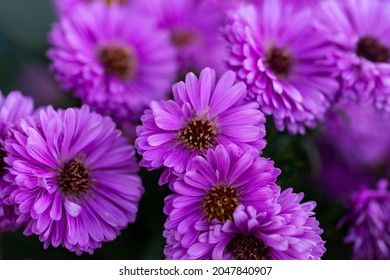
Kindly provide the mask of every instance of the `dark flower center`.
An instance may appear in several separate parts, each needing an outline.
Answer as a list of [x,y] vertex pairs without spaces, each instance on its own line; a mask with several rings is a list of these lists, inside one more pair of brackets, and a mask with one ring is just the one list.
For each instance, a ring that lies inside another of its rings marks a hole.
[[293,64],[293,60],[290,54],[287,49],[283,48],[272,47],[267,51],[265,56],[265,60],[267,67],[271,69],[274,73],[277,76],[283,78],[287,77],[291,70]]
[[182,47],[197,41],[198,39],[198,37],[194,31],[183,29],[179,29],[175,30],[172,30],[171,33],[171,40],[173,44],[179,47]]
[[184,144],[186,148],[193,150],[197,150],[200,152],[204,150],[204,149],[208,149],[212,147],[215,143],[215,137],[217,133],[213,122],[206,119],[202,119],[198,117],[196,117],[190,121],[184,129],[179,130],[178,135],[180,139]]
[[256,237],[252,235],[246,234],[237,234],[231,239],[225,248],[226,252],[231,252],[233,259],[238,260],[270,260],[271,258],[270,252],[268,247],[264,245],[262,241]]
[[215,186],[212,190],[206,192],[206,194],[202,202],[202,208],[203,212],[206,216],[206,219],[209,221],[216,219],[224,223],[227,220],[233,220],[233,213],[239,204],[238,197],[236,189],[232,186],[228,187],[223,185]]
[[57,179],[58,186],[59,188],[65,196],[72,196],[79,197],[80,195],[88,193],[90,184],[89,174],[88,173],[88,169],[85,165],[84,162],[78,159],[72,159],[62,165],[58,172]]
[[128,46],[118,46],[110,45],[112,46],[107,46],[100,49],[98,53],[98,58],[100,62],[103,66],[107,74],[108,73],[114,75],[122,79],[129,79],[134,77],[136,73],[137,69],[137,60],[133,49]]
[[359,40],[356,47],[356,53],[357,55],[365,58],[373,62],[387,62],[390,58],[390,52],[389,48],[373,37],[367,36],[359,39]]

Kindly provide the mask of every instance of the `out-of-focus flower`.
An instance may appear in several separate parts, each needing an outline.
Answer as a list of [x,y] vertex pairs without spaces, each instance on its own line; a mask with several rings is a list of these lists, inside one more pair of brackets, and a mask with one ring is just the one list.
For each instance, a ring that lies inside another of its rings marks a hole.
[[250,3],[255,1],[253,0],[224,0],[200,0],[209,5],[213,6],[223,11],[224,12],[229,9],[236,8],[240,5],[246,3]]
[[3,96],[0,91],[0,140],[4,141],[8,133],[10,128],[11,128],[21,119],[33,113],[34,106],[34,102],[32,98],[23,96],[19,91],[12,91],[7,96]]
[[258,109],[258,105],[254,102],[243,103],[246,93],[245,83],[236,83],[236,75],[231,71],[226,72],[217,82],[215,71],[205,67],[200,74],[199,80],[193,73],[187,74],[185,82],[181,81],[173,86],[174,101],[153,101],[150,109],[145,112],[141,119],[143,124],[137,128],[137,138],[135,144],[138,151],[143,157],[139,165],[152,169],[164,167],[171,168],[176,172],[181,173],[188,169],[195,156],[205,154],[207,150],[220,144],[227,145],[233,143],[240,146],[248,144],[261,151],[266,143],[264,139],[265,133],[265,117]]
[[390,115],[377,110],[372,106],[362,106],[350,100],[343,100],[330,111],[325,120],[323,125],[318,143],[321,152],[322,164],[322,174],[320,180],[324,192],[334,199],[335,197],[343,199],[348,198],[357,188],[360,184],[370,185],[374,184],[377,180],[390,174],[390,162],[389,158],[390,152]]
[[258,211],[252,206],[247,206],[241,205],[237,207],[233,215],[233,220],[227,220],[225,224],[217,223],[210,225],[204,222],[200,222],[196,225],[197,229],[205,231],[198,238],[199,242],[195,243],[188,249],[187,253],[190,259],[223,259],[246,260],[317,260],[321,258],[325,251],[324,242],[321,237],[323,230],[319,228],[319,223],[313,216],[314,202],[309,202],[301,203],[304,194],[294,194],[290,188],[281,193],[278,199],[273,212],[264,212]]
[[5,149],[8,154],[5,160],[9,167],[9,173],[4,178],[9,184],[3,191],[6,203],[15,205],[19,213],[18,222],[27,224],[24,235],[37,234],[46,249],[51,244],[55,247],[61,245],[80,255],[83,251],[91,253],[105,241],[112,241],[128,224],[135,221],[139,201],[143,191],[141,180],[136,174],[139,168],[136,161],[134,149],[115,127],[115,123],[109,118],[90,111],[87,105],[79,109],[55,110],[51,107],[40,110],[37,116],[24,119],[13,129],[5,142]]
[[341,220],[340,225],[347,222],[350,223],[347,235],[344,240],[346,243],[353,243],[353,259],[390,259],[390,219],[389,215],[390,211],[390,193],[388,189],[388,184],[387,180],[380,180],[377,185],[377,189],[371,189],[364,187],[354,193],[351,197],[349,205],[349,214]]
[[[178,179],[170,186],[175,193],[167,197],[164,211],[169,217],[165,225],[166,235],[169,236],[171,231],[176,236],[182,236],[181,246],[187,248],[191,245],[191,241],[195,241],[199,233],[194,227],[197,222],[202,221],[209,223],[216,221],[223,223],[233,219],[233,214],[238,205],[251,206],[260,211],[273,211],[276,195],[278,189],[275,183],[280,170],[275,168],[271,160],[259,157],[257,150],[249,146],[242,149],[235,145],[230,145],[226,148],[222,145],[218,145],[215,150],[209,149],[205,157],[198,156],[194,158],[193,168],[185,173],[182,179]],[[182,248],[178,247],[169,249],[169,244],[173,242],[168,238],[166,252],[167,258],[174,258]]]
[[158,29],[149,19],[116,5],[107,5],[103,3],[88,4],[80,4],[69,17],[63,17],[59,23],[54,24],[49,37],[52,48],[48,51],[48,55],[52,61],[51,68],[56,74],[56,78],[64,90],[74,90],[76,95],[98,112],[113,116],[118,123],[123,119],[133,119],[138,117],[151,100],[165,99],[172,81],[176,78],[176,69],[175,50],[171,44],[168,32]]
[[20,68],[15,82],[22,93],[23,92],[28,93],[28,95],[34,99],[35,107],[51,105],[55,107],[63,106],[69,101],[65,95],[61,92],[55,79],[51,74],[47,67],[44,63],[36,61],[30,61],[23,64]]
[[328,142],[332,142],[339,154],[347,164],[354,168],[366,167],[379,165],[388,160],[390,153],[390,114],[379,112],[372,107],[361,106],[349,101],[336,105],[325,120],[323,127],[323,138]]
[[14,206],[10,206],[4,203],[4,195],[2,191],[3,186],[4,182],[0,180],[0,232],[7,231],[14,231],[18,229],[21,225],[17,222],[18,216],[17,212],[16,214],[15,212],[15,208]]
[[[223,10],[226,10],[236,8],[240,5],[248,3],[260,4],[261,5],[264,0],[201,0],[209,5],[213,5]],[[298,0],[300,1],[294,0],[282,0],[284,5],[285,4],[291,4],[298,8],[298,9],[310,6],[311,7],[312,7],[319,3],[322,0]]]
[[250,5],[241,6],[238,10],[229,12],[227,23],[224,29],[224,34],[229,46],[228,67],[236,72],[239,80],[244,81],[248,86],[249,98],[258,102],[262,111],[268,115],[273,115],[277,130],[283,130],[287,128],[290,133],[305,133],[305,127],[314,127],[328,109],[339,87],[337,82],[331,75],[333,68],[321,63],[332,47],[324,45],[323,38],[313,31],[313,14],[311,9],[295,9],[293,5],[276,0],[264,0],[258,6]]
[[133,0],[52,0],[57,13],[60,17],[70,15],[80,3],[91,4],[95,2],[101,2],[107,4],[105,5],[117,4],[122,6],[130,6],[131,1]]
[[137,1],[135,5],[142,13],[156,21],[158,26],[170,32],[171,41],[176,47],[181,72],[185,73],[189,71],[199,71],[206,67],[210,67],[216,70],[219,75],[225,70],[223,61],[226,56],[225,48],[225,44],[220,33],[220,30],[223,18],[223,13],[217,8],[204,1],[194,0],[149,0],[147,1]]
[[342,97],[346,97],[363,104],[374,104],[377,108],[390,111],[390,20],[389,16],[390,10],[390,5],[389,1],[371,0],[373,1],[357,0],[333,1],[322,1],[318,9],[317,21],[316,22],[317,33],[337,48],[328,53],[328,64],[336,67],[334,76],[340,79]]
[[32,99],[28,97],[24,97],[21,93],[17,91],[9,92],[9,95],[5,97],[0,93],[0,164],[0,227],[0,231],[16,230],[20,225],[17,221],[18,216],[15,212],[15,207],[7,205],[4,202],[3,188],[7,186],[7,182],[4,182],[3,177],[8,173],[4,159],[7,155],[3,147],[5,138],[8,134],[10,129],[22,118],[32,114],[34,107],[34,103]]

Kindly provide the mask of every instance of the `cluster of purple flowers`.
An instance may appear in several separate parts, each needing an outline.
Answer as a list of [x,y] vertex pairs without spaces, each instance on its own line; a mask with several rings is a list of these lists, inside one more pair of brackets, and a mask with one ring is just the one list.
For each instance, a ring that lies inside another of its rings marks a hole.
[[[333,201],[340,200],[346,205],[348,212],[338,225],[349,229],[344,241],[348,243],[353,243],[353,259],[390,259],[390,244],[388,207],[390,203],[390,193],[387,189],[387,183],[390,173],[389,163],[390,145],[390,115],[379,111],[374,106],[364,107],[349,101],[338,105],[326,118],[319,143],[322,161],[322,175],[319,180],[324,196]],[[378,184],[378,189],[372,188]]]
[[[48,35],[50,68],[63,91],[69,91],[82,101],[82,108],[55,109],[50,105],[34,111],[32,99],[15,92],[0,98],[0,143],[2,176],[0,182],[0,231],[24,228],[24,235],[38,235],[45,248],[62,246],[78,254],[91,253],[105,242],[114,240],[135,219],[144,189],[137,173],[141,165],[149,170],[164,169],[158,184],[167,185],[172,193],[165,198],[164,212],[167,216],[163,236],[167,239],[164,253],[167,259],[234,259],[239,260],[320,259],[326,251],[321,229],[313,211],[316,205],[313,201],[303,202],[303,193],[294,193],[292,188],[282,189],[276,182],[281,172],[270,159],[261,156],[266,144],[266,116],[271,115],[278,131],[305,134],[307,129],[323,123],[323,141],[340,153],[347,170],[365,170],[366,166],[376,166],[386,161],[390,137],[380,132],[388,127],[383,124],[390,107],[390,3],[382,0],[314,0],[310,1],[274,0],[148,0],[54,0],[58,18]],[[351,182],[351,187],[334,184],[329,193],[340,192],[352,209],[343,221],[351,223],[345,242],[354,242],[354,257],[359,258],[390,258],[389,211],[390,197],[385,181],[379,181],[377,190],[366,188],[355,190],[359,185],[374,185],[378,178],[365,180]],[[382,122],[376,136],[358,128],[373,121]],[[348,133],[339,110],[356,122]],[[136,149],[142,158],[137,164],[135,153]],[[334,146],[341,132],[346,136]],[[338,178],[339,172],[323,180]]]
[[[248,99],[257,101],[265,114],[272,115],[277,129],[282,131],[286,128],[291,133],[305,133],[305,127],[314,127],[318,121],[325,121],[324,132],[326,145],[322,154],[325,161],[321,183],[332,196],[341,197],[344,202],[354,200],[350,197],[359,197],[359,185],[374,186],[379,177],[389,177],[388,156],[389,139],[388,128],[390,88],[390,22],[387,16],[390,12],[390,2],[383,1],[348,0],[344,1],[330,0],[306,1],[299,4],[286,1],[265,0],[241,6],[228,12],[224,32],[229,52],[227,63],[228,67],[236,72],[238,79],[245,82],[248,87]],[[351,219],[358,230],[348,236],[348,242],[355,242],[354,258],[390,258],[390,239],[384,233],[380,239],[377,228],[368,225],[373,221],[363,222]],[[362,206],[360,216],[372,217],[380,212]],[[374,220],[378,228],[388,228],[388,219]],[[384,194],[383,201],[389,198]],[[351,215],[358,215],[352,211]]]
[[292,193],[290,189],[282,192],[275,182],[280,170],[274,167],[273,161],[260,156],[265,144],[264,116],[258,109],[258,104],[254,102],[245,102],[246,88],[244,82],[236,82],[236,75],[231,71],[227,71],[217,82],[215,71],[208,68],[201,71],[199,79],[192,73],[187,74],[184,82],[179,82],[173,86],[174,101],[153,102],[142,118],[143,124],[137,128],[136,148],[143,158],[140,164],[150,169],[165,167],[162,183],[169,182],[169,186],[174,193],[166,198],[164,212],[168,215],[164,233],[167,243],[164,251],[167,259],[319,259],[325,251],[324,242],[320,236],[322,231],[313,215],[314,202],[300,203],[304,195]]

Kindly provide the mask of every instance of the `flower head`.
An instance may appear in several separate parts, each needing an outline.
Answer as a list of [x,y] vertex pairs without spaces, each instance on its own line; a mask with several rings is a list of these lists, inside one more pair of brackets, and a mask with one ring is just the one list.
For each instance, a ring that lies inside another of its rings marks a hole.
[[387,160],[387,156],[390,152],[390,133],[386,133],[390,128],[390,114],[379,112],[372,107],[362,106],[350,101],[338,103],[327,117],[324,123],[323,130],[323,139],[332,144],[337,150],[339,154],[350,166],[354,166],[358,168],[379,165]]
[[176,193],[169,196],[166,200],[165,212],[169,217],[170,221],[165,224],[167,229],[178,227],[178,232],[185,233],[198,221],[202,220],[210,222],[216,220],[223,222],[233,219],[233,213],[238,205],[252,205],[257,209],[264,211],[272,209],[274,201],[276,187],[275,182],[280,170],[274,167],[271,160],[259,157],[257,150],[249,146],[242,148],[232,144],[226,147],[219,145],[214,149],[209,149],[204,157],[198,156],[193,159],[193,164],[191,170],[187,171],[182,178],[177,179],[172,185],[172,190]]
[[224,223],[215,223],[211,225],[201,222],[196,225],[196,229],[205,231],[198,238],[199,242],[194,243],[187,251],[189,258],[194,259],[225,259],[248,260],[259,260],[296,259],[303,260],[320,259],[325,251],[324,242],[320,236],[323,231],[318,227],[319,223],[313,216],[314,202],[301,203],[304,194],[294,194],[290,188],[281,193],[274,207],[274,211],[268,212],[257,211],[254,206],[247,206],[241,205],[237,207],[233,215],[233,220],[229,220]]
[[75,7],[81,3],[87,4],[91,4],[95,2],[101,2],[107,4],[105,5],[117,4],[123,6],[127,6],[133,1],[129,0],[53,0],[54,4],[54,6],[59,16],[65,16],[69,15],[74,11]]
[[15,207],[5,204],[4,199],[3,188],[7,186],[7,183],[2,178],[8,173],[4,159],[7,156],[3,146],[5,138],[8,134],[10,129],[22,118],[32,114],[34,105],[32,99],[28,97],[24,97],[21,93],[17,91],[9,92],[9,95],[5,97],[0,93],[0,164],[0,228],[0,232],[2,231],[15,230],[21,225],[16,222],[18,217],[15,211]]
[[19,221],[27,224],[24,234],[28,235],[37,234],[46,249],[51,244],[55,247],[61,245],[79,254],[84,251],[92,253],[94,249],[100,247],[102,242],[114,240],[120,231],[135,221],[138,205],[143,189],[140,178],[136,174],[138,169],[133,148],[115,127],[114,122],[108,117],[103,117],[91,111],[86,105],[79,109],[69,109],[56,111],[51,107],[41,110],[36,117],[24,119],[13,129],[11,135],[5,142],[5,148],[8,154],[5,160],[9,166],[9,173],[4,179],[11,184],[4,189],[4,194],[7,198],[6,202],[15,206],[20,213]]
[[338,88],[338,83],[334,78],[330,77],[332,68],[321,63],[329,49],[323,43],[322,37],[313,32],[312,20],[313,15],[310,9],[295,9],[293,5],[277,0],[265,0],[257,6],[247,5],[229,13],[227,23],[224,30],[225,37],[229,47],[228,67],[236,72],[239,80],[244,81],[248,86],[248,97],[260,103],[260,108],[265,114],[272,115],[278,130],[283,130],[287,128],[290,133],[305,133],[305,127],[314,127],[317,121],[321,119],[333,100]]
[[19,228],[21,224],[17,222],[18,216],[18,214],[14,212],[17,210],[14,206],[10,206],[5,203],[4,200],[5,198],[3,192],[3,188],[7,186],[7,182],[6,184],[1,178],[0,183],[0,232],[7,231],[13,231]]
[[18,91],[11,91],[7,96],[3,96],[0,91],[0,139],[4,140],[8,133],[10,128],[11,128],[21,119],[33,113],[34,103],[31,97],[25,97]]
[[379,111],[374,106],[363,106],[352,101],[344,99],[342,100],[330,110],[325,119],[323,124],[321,137],[318,142],[321,153],[322,164],[322,174],[320,181],[326,194],[333,200],[336,197],[347,199],[351,196],[352,192],[356,191],[361,184],[368,185],[373,185],[381,178],[387,175],[389,171],[390,137],[390,114],[385,112]]
[[78,5],[72,14],[61,19],[59,23],[55,23],[48,39],[53,46],[47,54],[52,61],[51,69],[55,71],[57,79],[64,90],[73,90],[82,101],[101,113],[113,116],[116,120],[131,119],[137,117],[152,100],[163,99],[166,95],[170,85],[176,74],[175,50],[170,42],[168,32],[158,29],[149,19],[116,5],[107,5],[103,3],[94,3],[89,5],[83,4]]
[[201,71],[199,79],[192,73],[187,74],[185,82],[179,82],[173,86],[173,92],[174,100],[156,102],[151,102],[151,109],[147,110],[141,119],[143,124],[137,128],[136,147],[143,158],[140,164],[151,169],[166,167],[180,173],[184,172],[192,162],[195,156],[205,154],[208,149],[215,147],[219,144],[227,145],[233,143],[239,145],[251,145],[260,151],[265,145],[265,129],[264,125],[265,119],[263,115],[258,109],[258,105],[253,102],[243,103],[246,93],[246,86],[242,83],[236,83],[235,74],[231,71],[226,72],[217,82],[215,71],[207,68]]
[[159,27],[169,31],[172,42],[176,48],[181,72],[185,73],[191,70],[199,71],[205,67],[210,67],[216,69],[219,74],[224,70],[223,60],[225,57],[225,46],[222,38],[220,34],[220,28],[223,18],[223,13],[217,8],[205,1],[193,0],[151,0],[147,1],[138,1],[135,6],[143,13],[149,17],[155,19]]
[[371,189],[364,187],[354,193],[351,197],[349,206],[350,212],[341,222],[341,224],[348,222],[350,223],[347,235],[344,240],[346,243],[353,243],[353,259],[390,259],[390,230],[389,226],[390,222],[389,216],[390,206],[390,193],[388,189],[388,182],[385,180],[380,180],[376,189]]
[[274,167],[271,160],[259,157],[257,149],[247,146],[242,149],[235,145],[224,146],[219,144],[214,150],[210,149],[204,157],[198,156],[193,159],[192,169],[186,172],[183,176],[172,183],[170,188],[176,193],[166,197],[164,211],[169,216],[166,222],[164,235],[167,239],[167,245],[165,249],[167,258],[188,258],[186,251],[196,239],[200,232],[195,229],[195,224],[202,221],[210,224],[215,221],[222,223],[233,219],[233,214],[239,205],[251,205],[260,211],[273,211],[276,196],[279,190],[275,184],[276,178],[280,174],[280,170]]
[[319,6],[316,24],[317,32],[326,39],[327,42],[332,44],[336,47],[329,55],[327,64],[335,66],[334,76],[340,79],[341,83],[341,93],[343,96],[364,104],[374,104],[377,108],[390,111],[390,19],[388,15],[390,12],[390,4],[380,0],[367,1],[363,0],[348,0],[344,1],[323,1]]
[[[184,260],[189,259],[187,252],[189,246],[190,246],[197,240],[191,240],[187,241],[183,240],[183,237],[185,235],[179,232],[175,229],[166,229],[162,232],[165,239],[166,237],[166,244],[164,248],[164,254],[167,260]],[[182,243],[182,240],[184,242],[184,246]],[[169,219],[166,220],[169,221]]]
[[[260,4],[265,0],[201,0],[209,5],[213,5],[223,10],[226,10],[236,8],[243,4],[248,3],[256,4],[256,5]],[[294,0],[282,0],[284,4],[289,3],[287,4],[293,5],[299,9],[304,7],[317,5],[321,0],[298,0],[300,1]]]

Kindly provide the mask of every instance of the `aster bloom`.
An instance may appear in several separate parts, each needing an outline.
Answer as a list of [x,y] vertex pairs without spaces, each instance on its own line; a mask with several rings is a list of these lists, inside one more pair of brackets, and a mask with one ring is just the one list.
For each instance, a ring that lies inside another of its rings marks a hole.
[[3,200],[4,200],[4,196],[2,192],[2,187],[0,187],[0,232],[7,231],[13,231],[17,230],[20,226],[20,225],[17,221],[18,216],[15,212],[15,211],[14,207],[6,205]]
[[119,5],[109,5],[99,2],[88,4],[80,4],[69,17],[63,17],[59,23],[55,23],[48,38],[53,47],[48,51],[48,55],[52,62],[51,69],[55,71],[57,79],[64,90],[74,90],[76,95],[98,112],[111,115],[119,122],[124,119],[132,119],[138,117],[151,100],[163,99],[166,95],[172,82],[176,75],[175,51],[170,42],[168,31],[160,30],[148,19],[126,9],[122,9]]
[[[21,225],[17,220],[18,220],[18,210],[13,206],[7,205],[4,200],[6,199],[4,195],[3,190],[8,184],[2,178],[0,181],[0,232],[10,231],[14,231],[18,229]],[[6,172],[4,169],[2,172],[3,177]]]
[[377,189],[371,189],[364,187],[354,193],[351,197],[349,207],[350,211],[348,215],[341,220],[340,225],[346,222],[350,223],[347,235],[344,240],[347,243],[353,243],[353,259],[390,259],[390,230],[389,225],[390,197],[390,193],[388,189],[388,182],[385,180],[380,180],[377,185]]
[[274,212],[262,212],[257,210],[252,206],[246,206],[242,205],[238,206],[233,214],[233,220],[227,220],[225,224],[217,223],[210,225],[201,221],[195,226],[200,230],[205,231],[199,237],[199,242],[195,243],[189,248],[187,253],[191,259],[223,259],[246,260],[319,260],[325,251],[324,242],[320,236],[323,231],[319,228],[319,224],[312,211],[315,206],[315,202],[310,202],[300,203],[303,197],[303,193],[297,194],[292,193],[292,189],[288,189],[281,193],[274,208]]
[[[184,252],[183,247],[187,249],[200,233],[193,228],[198,221],[204,221],[208,223],[215,221],[222,223],[233,219],[233,214],[238,205],[252,205],[260,211],[272,211],[274,206],[275,198],[278,191],[275,182],[280,170],[275,168],[271,160],[259,157],[257,149],[247,146],[241,149],[235,145],[229,145],[226,149],[223,145],[219,145],[214,149],[208,149],[206,157],[198,156],[193,159],[193,165],[191,170],[186,172],[182,179],[177,179],[172,185],[172,190],[176,193],[166,197],[164,212],[169,216],[165,224],[167,240],[166,254],[168,258],[178,256],[179,251]],[[170,238],[177,240],[183,239],[178,243],[182,246],[176,246],[177,242],[173,242]],[[170,244],[174,247],[169,250]]]
[[211,0],[201,0],[208,5],[211,5],[216,7],[224,12],[227,10],[234,8],[236,8],[240,5],[244,3],[248,3],[255,2],[252,0]]
[[[314,7],[323,0],[298,0],[300,1],[292,0],[282,0],[283,4],[285,5],[286,3],[293,6],[298,9],[301,9],[305,7]],[[264,0],[249,0],[246,2],[251,2],[259,4],[262,2],[264,2]]]
[[181,72],[184,73],[191,70],[199,71],[205,67],[210,67],[216,69],[218,73],[223,72],[225,69],[223,62],[225,55],[225,46],[220,31],[223,18],[223,14],[221,10],[205,1],[193,0],[151,0],[147,1],[135,1],[135,7],[142,13],[156,21],[159,27],[170,32],[171,41],[176,48]]
[[250,144],[260,151],[265,145],[265,129],[264,125],[265,119],[262,113],[258,110],[258,105],[254,102],[243,103],[246,93],[246,88],[243,82],[236,83],[236,75],[231,71],[227,71],[217,82],[215,71],[206,67],[201,73],[199,79],[192,73],[187,74],[185,79],[172,87],[174,100],[164,101],[154,101],[150,103],[151,109],[147,110],[141,119],[143,124],[137,128],[137,138],[135,144],[138,151],[143,157],[140,164],[150,170],[163,167],[172,168],[174,172],[182,173],[190,166],[194,157],[206,153],[208,149],[212,148],[219,144],[227,145],[233,143],[240,145]]
[[81,3],[84,3],[89,4],[95,2],[102,2],[108,5],[113,4],[117,4],[123,6],[128,6],[131,2],[131,0],[53,0],[54,5],[59,16],[66,16],[72,13],[77,5]]
[[[171,222],[169,215],[165,224],[165,228],[163,232],[163,236],[166,240],[166,244],[164,248],[164,254],[168,260],[176,260],[180,259],[184,260],[189,259],[187,252],[188,248],[196,241],[198,234],[197,232],[193,231],[195,233],[194,235],[188,234],[184,238],[185,234],[180,232],[174,227],[167,228],[166,226]],[[166,197],[164,201],[166,206],[164,208],[165,212],[169,214],[168,208],[172,208],[172,202],[175,197],[171,195]]]
[[327,117],[323,126],[323,138],[337,149],[340,156],[350,165],[356,167],[381,165],[388,160],[387,154],[390,154],[390,133],[386,133],[390,128],[390,114],[379,112],[372,107],[362,106],[348,100],[340,103],[334,107],[331,113]]
[[335,197],[346,199],[350,197],[352,193],[357,190],[359,185],[374,185],[381,178],[387,175],[389,171],[388,161],[388,156],[390,153],[390,114],[385,112],[379,111],[373,106],[363,106],[347,99],[343,99],[329,111],[326,117],[321,131],[321,135],[318,139],[318,145],[321,151],[322,165],[322,174],[320,181],[326,194],[328,194],[333,201]]
[[[188,248],[187,248],[182,245],[183,235],[183,234],[174,229],[165,229],[163,232],[163,237],[166,238],[166,244],[164,248],[164,254],[168,260],[184,260],[189,259],[187,252]],[[194,240],[193,242],[189,244],[193,244]]]
[[[249,3],[260,4],[265,0],[201,0],[210,5],[214,5],[225,10],[236,8],[240,5],[245,3]],[[283,4],[288,3],[288,4],[292,4],[299,8],[316,5],[321,0],[298,0],[300,1],[294,0],[283,0]]]
[[141,180],[136,174],[138,170],[134,149],[115,127],[115,123],[109,118],[90,111],[87,105],[79,109],[69,109],[56,111],[51,107],[43,108],[36,117],[21,120],[18,126],[11,130],[12,134],[5,142],[5,148],[9,155],[5,159],[9,167],[9,173],[4,179],[11,184],[3,190],[9,204],[15,205],[20,213],[18,221],[27,223],[24,235],[37,234],[45,249],[51,244],[55,247],[61,245],[78,254],[85,252],[93,253],[93,249],[100,247],[102,242],[114,240],[120,231],[135,220],[139,201],[143,191]]
[[9,131],[14,125],[18,121],[22,118],[31,114],[32,114],[34,105],[32,99],[28,97],[24,97],[21,93],[17,91],[9,92],[9,95],[5,97],[0,93],[0,160],[1,164],[0,167],[1,171],[0,186],[0,231],[16,230],[20,225],[16,222],[17,218],[17,214],[15,212],[14,206],[9,206],[4,203],[4,198],[3,189],[7,184],[3,181],[3,177],[7,174],[6,165],[3,158],[7,155],[3,148],[3,143]]
[[334,51],[329,53],[328,64],[335,66],[336,70],[333,74],[340,79],[341,85],[341,93],[344,97],[349,98],[363,104],[374,104],[378,109],[390,111],[390,20],[388,16],[390,12],[390,4],[386,1],[372,0],[374,1],[356,0],[347,0],[345,1],[323,1],[319,7],[316,25],[318,32],[322,36],[330,43],[337,47]]
[[264,0],[256,6],[252,5],[244,5],[237,10],[229,12],[227,23],[224,29],[225,38],[228,43],[229,53],[227,63],[228,67],[236,72],[239,80],[244,81],[248,87],[248,98],[256,101],[260,104],[260,108],[265,114],[273,116],[276,127],[280,131],[287,128],[290,133],[305,133],[305,127],[313,128],[317,121],[321,119],[333,100],[339,84],[330,75],[333,68],[319,63],[332,46],[324,46],[322,37],[314,32],[312,24],[313,15],[310,9],[297,10],[291,3],[283,3],[277,0]]
[[9,129],[13,127],[13,125],[21,119],[33,113],[34,103],[32,98],[23,96],[19,91],[11,91],[7,96],[3,96],[0,91],[0,137],[3,141],[8,133]]

